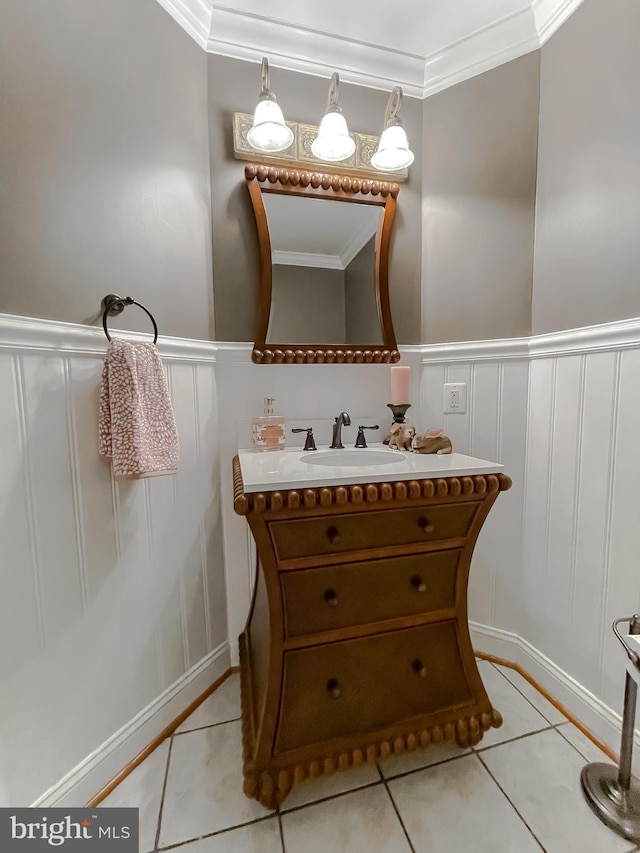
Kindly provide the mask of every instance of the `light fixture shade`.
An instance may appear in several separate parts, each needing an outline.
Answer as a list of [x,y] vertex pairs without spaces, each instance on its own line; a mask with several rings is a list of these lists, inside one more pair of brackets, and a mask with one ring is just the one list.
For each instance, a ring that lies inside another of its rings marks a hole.
[[333,162],[341,161],[351,156],[355,150],[355,142],[349,135],[347,124],[343,115],[336,110],[325,114],[321,122],[318,133],[311,146],[312,152],[317,159]]
[[258,150],[271,153],[285,150],[292,144],[294,137],[293,132],[285,123],[282,111],[273,97],[261,97],[256,107],[253,125],[247,134],[247,140],[252,147]]
[[410,166],[414,160],[414,156],[409,147],[407,136],[401,124],[394,124],[385,129],[380,139],[378,149],[371,159],[371,165],[378,170],[387,171],[398,170]]

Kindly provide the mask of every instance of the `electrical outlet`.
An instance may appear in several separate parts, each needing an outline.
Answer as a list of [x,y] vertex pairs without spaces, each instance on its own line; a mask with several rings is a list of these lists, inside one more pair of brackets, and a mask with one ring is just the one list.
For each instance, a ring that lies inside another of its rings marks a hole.
[[466,383],[445,383],[443,387],[443,412],[449,414],[462,414],[466,413],[467,395],[467,388]]

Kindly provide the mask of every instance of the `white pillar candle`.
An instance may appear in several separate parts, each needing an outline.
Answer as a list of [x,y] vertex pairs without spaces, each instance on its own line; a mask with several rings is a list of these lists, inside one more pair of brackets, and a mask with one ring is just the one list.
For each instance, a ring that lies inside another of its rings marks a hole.
[[391,366],[390,371],[391,394],[390,403],[398,405],[410,403],[411,399],[410,389],[411,387],[411,367],[407,366]]

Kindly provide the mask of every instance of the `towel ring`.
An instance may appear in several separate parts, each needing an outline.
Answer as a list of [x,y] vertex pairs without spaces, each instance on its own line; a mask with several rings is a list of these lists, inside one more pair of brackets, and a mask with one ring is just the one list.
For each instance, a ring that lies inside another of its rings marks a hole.
[[110,294],[102,299],[103,313],[102,322],[105,335],[110,342],[111,340],[107,325],[107,316],[110,315],[114,316],[120,314],[127,305],[137,305],[147,314],[153,325],[154,333],[154,338],[153,343],[156,344],[158,336],[158,328],[155,319],[149,310],[143,305],[135,300],[131,297],[121,297],[114,294]]

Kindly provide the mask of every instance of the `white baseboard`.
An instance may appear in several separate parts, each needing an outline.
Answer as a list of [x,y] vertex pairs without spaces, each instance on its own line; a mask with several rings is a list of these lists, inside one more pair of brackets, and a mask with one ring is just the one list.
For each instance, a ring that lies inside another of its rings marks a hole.
[[520,639],[518,635],[482,624],[470,621],[469,625],[472,643],[475,651],[496,656],[515,663]]
[[[617,755],[620,749],[621,715],[607,705],[523,638],[515,634],[478,623],[470,622],[470,630],[473,646],[476,651],[496,656],[517,664],[543,687],[572,714],[600,741],[611,749]],[[640,746],[640,731],[636,730],[634,742],[636,747]],[[622,674],[625,670],[621,665],[621,701],[623,684]],[[634,771],[640,770],[640,755],[637,768],[634,761]]]
[[107,784],[218,678],[231,667],[229,645],[226,640],[206,656],[124,726],[44,793],[33,803],[32,807],[82,807]]

